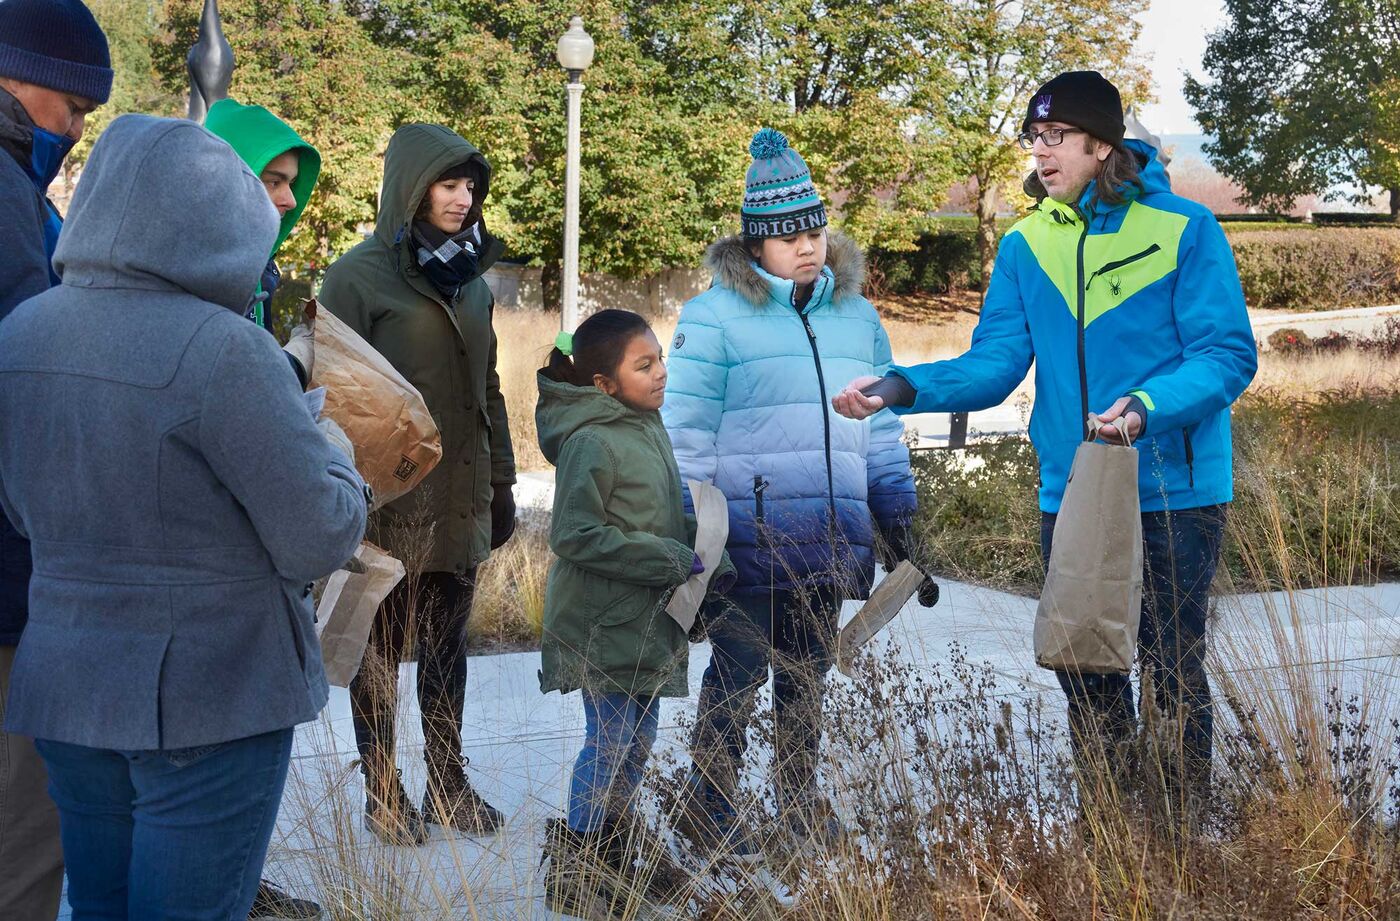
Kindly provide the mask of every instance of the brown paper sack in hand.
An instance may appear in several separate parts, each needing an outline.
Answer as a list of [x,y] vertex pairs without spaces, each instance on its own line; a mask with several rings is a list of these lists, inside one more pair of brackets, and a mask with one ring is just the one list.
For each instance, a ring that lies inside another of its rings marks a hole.
[[376,509],[409,492],[439,463],[442,451],[440,434],[420,394],[396,369],[358,334],[313,299],[304,302],[304,313],[312,330],[314,355],[310,387],[326,387],[325,413],[341,427],[355,447],[357,469],[373,489]]
[[364,572],[337,571],[329,577],[316,612],[318,633],[327,681],[334,686],[347,687],[360,668],[376,613],[382,602],[405,575],[404,564],[373,544],[364,541],[356,552],[355,559],[363,565]]
[[1046,582],[1038,605],[1033,638],[1037,664],[1045,668],[1095,674],[1126,674],[1131,671],[1137,644],[1142,597],[1143,559],[1141,517],[1138,490],[1138,450],[1086,440],[1077,448],[1060,510],[1056,518]]

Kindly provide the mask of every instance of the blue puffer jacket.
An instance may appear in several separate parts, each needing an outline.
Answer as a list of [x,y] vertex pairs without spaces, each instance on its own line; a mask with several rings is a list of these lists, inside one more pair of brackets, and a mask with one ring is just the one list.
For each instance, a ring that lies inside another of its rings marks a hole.
[[670,354],[670,375],[662,415],[674,446],[682,479],[712,482],[728,497],[730,517],[729,551],[738,571],[737,593],[835,583],[853,597],[865,597],[874,573],[874,520],[884,529],[911,519],[917,503],[901,423],[892,413],[881,413],[868,422],[857,422],[835,415],[828,398],[854,376],[884,373],[892,364],[889,340],[872,305],[859,294],[864,281],[864,257],[854,242],[838,234],[830,235],[827,264],[806,307],[800,312],[794,307],[794,282],[769,275],[756,265],[740,237],[727,238],[710,247],[706,264],[715,274],[713,287],[684,306]]
[[1144,512],[1203,507],[1233,499],[1230,408],[1257,371],[1256,347],[1232,253],[1221,227],[1207,208],[1171,193],[1168,178],[1153,149],[1138,141],[1126,142],[1142,163],[1141,187],[1124,190],[1129,200],[1113,206],[1097,202],[1093,183],[1074,206],[1047,199],[1004,235],[970,349],[955,359],[894,370],[919,392],[914,404],[897,412],[975,411],[1001,404],[1035,364],[1035,401],[1029,431],[1040,460],[1040,508],[1057,513],[1088,411],[1102,412],[1122,396],[1135,397],[1147,423],[1139,441],[1139,499]]

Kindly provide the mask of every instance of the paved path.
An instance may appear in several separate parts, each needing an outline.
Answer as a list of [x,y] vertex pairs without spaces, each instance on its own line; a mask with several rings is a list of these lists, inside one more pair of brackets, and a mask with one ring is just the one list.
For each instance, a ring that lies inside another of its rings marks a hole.
[[[360,826],[362,783],[353,766],[354,748],[346,691],[335,688],[323,718],[298,730],[290,779],[267,873],[296,891],[332,898],[340,868],[351,866],[399,905],[415,905],[423,918],[549,918],[539,904],[538,843],[543,820],[561,811],[566,776],[582,737],[582,715],[578,695],[540,694],[537,682],[539,653],[518,653],[472,659],[463,737],[475,782],[509,816],[505,832],[483,841],[434,830],[433,840],[422,849],[386,848],[372,841]],[[1374,688],[1379,681],[1397,691],[1387,696],[1400,702],[1400,584],[1372,587],[1220,599],[1217,617],[1217,672],[1242,682],[1277,680],[1281,666],[1303,668],[1325,685]],[[985,662],[997,677],[996,694],[1044,694],[1057,720],[1061,703],[1052,675],[1034,667],[1029,646],[1034,600],[962,584],[945,583],[942,603],[932,611],[909,605],[875,641],[890,656],[925,670],[947,662],[955,644],[974,662]],[[411,693],[414,666],[408,665],[401,675],[400,763],[411,796],[423,790],[422,738]],[[678,750],[677,715],[693,711],[694,700],[664,701],[660,749]],[[693,648],[689,685],[695,691],[710,653],[704,645]]]

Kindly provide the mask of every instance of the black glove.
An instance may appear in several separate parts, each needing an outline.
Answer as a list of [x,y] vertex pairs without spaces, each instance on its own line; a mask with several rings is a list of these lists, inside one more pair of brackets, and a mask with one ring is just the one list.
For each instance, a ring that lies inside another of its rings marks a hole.
[[907,560],[914,564],[926,577],[917,590],[918,601],[925,609],[936,606],[940,596],[939,585],[929,574],[911,527],[908,523],[899,523],[882,530],[883,544],[881,556],[881,566],[888,572],[892,572],[901,560]]
[[491,536],[490,549],[495,550],[504,545],[512,536],[516,527],[516,508],[510,484],[495,484],[493,488],[493,495],[491,503]]

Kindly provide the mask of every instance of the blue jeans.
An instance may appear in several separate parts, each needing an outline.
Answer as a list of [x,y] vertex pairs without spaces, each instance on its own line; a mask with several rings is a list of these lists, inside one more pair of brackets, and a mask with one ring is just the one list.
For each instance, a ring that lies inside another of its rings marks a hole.
[[239,740],[181,750],[116,751],[43,740],[35,742],[49,772],[51,795],[58,806],[73,921],[245,921],[252,906],[288,772],[293,732],[291,728]]
[[773,668],[775,723],[778,731],[774,743],[775,784],[781,809],[799,807],[815,796],[815,781],[826,673],[832,665],[832,649],[843,597],[835,588],[824,587],[808,591],[775,591],[708,602],[700,614],[712,646],[712,658],[703,676],[691,751],[695,766],[690,782],[693,792],[699,796],[714,820],[724,823],[736,815],[732,799],[744,757],[755,695]]
[[[1188,788],[1202,793],[1209,782],[1213,727],[1213,706],[1206,666],[1209,593],[1219,559],[1227,505],[1217,505],[1178,511],[1143,513],[1144,577],[1138,660],[1141,679],[1151,675],[1156,707],[1172,718],[1180,717],[1183,758],[1180,773],[1172,771],[1174,781],[1179,776]],[[1106,745],[1103,751],[1114,767],[1118,747],[1134,737],[1137,719],[1129,675],[1093,675],[1061,670],[1056,674],[1067,697],[1072,744],[1082,767],[1089,746]],[[1041,541],[1044,558],[1048,567],[1055,515],[1042,514]]]
[[639,700],[621,692],[597,693],[584,690],[583,697],[586,721],[586,741],[576,761],[570,784],[568,823],[572,830],[585,833],[599,830],[607,819],[617,818],[631,808],[632,800],[641,783],[646,760],[656,739],[660,708],[659,697]]

